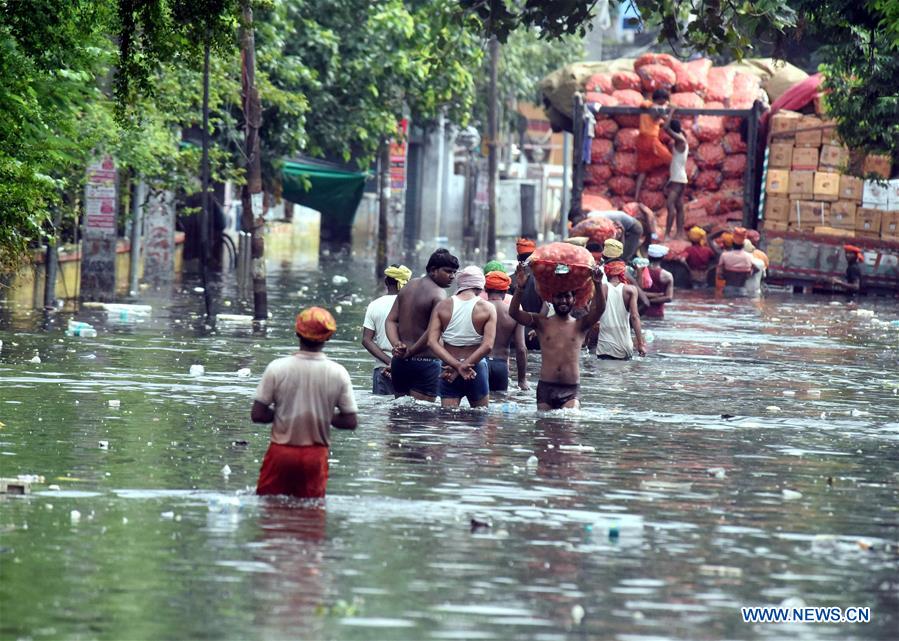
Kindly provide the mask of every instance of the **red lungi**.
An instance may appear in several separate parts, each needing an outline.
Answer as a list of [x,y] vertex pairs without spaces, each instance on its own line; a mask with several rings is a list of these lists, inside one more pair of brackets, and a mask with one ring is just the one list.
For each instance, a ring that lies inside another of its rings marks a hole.
[[301,498],[324,498],[328,477],[328,460],[329,448],[323,445],[303,446],[295,446],[270,443],[262,464],[256,491],[257,495],[289,495]]
[[669,167],[672,159],[671,151],[656,137],[652,137],[641,135],[637,139],[636,143],[637,155],[637,169],[639,173],[646,173],[656,168],[665,167]]

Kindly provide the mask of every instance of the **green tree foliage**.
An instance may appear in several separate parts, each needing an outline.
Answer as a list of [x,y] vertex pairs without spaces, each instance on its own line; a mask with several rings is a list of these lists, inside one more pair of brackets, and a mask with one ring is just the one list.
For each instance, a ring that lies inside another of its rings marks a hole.
[[[899,76],[899,0],[755,0],[751,2],[703,0],[688,3],[675,0],[640,0],[638,5],[645,24],[659,28],[659,40],[671,45],[677,51],[699,51],[710,55],[740,57],[751,54],[760,44],[774,45],[776,52],[791,39],[813,36],[826,43],[824,66],[829,110],[838,122],[839,133],[849,145],[872,151],[899,153],[899,90],[895,79]],[[585,34],[597,10],[597,0],[460,0],[459,5],[466,14],[477,16],[486,32],[505,40],[518,29],[532,27],[549,40],[568,34]],[[632,0],[611,1],[613,5],[631,4]]]
[[[503,126],[514,127],[518,124],[514,104],[521,101],[539,104],[539,83],[546,75],[559,68],[583,57],[583,45],[580,38],[564,37],[554,41],[542,40],[534,29],[520,29],[510,34],[505,43],[501,45],[498,72],[498,94],[502,103],[512,108],[503,111]],[[473,118],[480,123],[487,123],[487,99],[489,72],[486,57],[477,76],[476,99]]]
[[[755,40],[780,37],[796,24],[797,15],[790,3],[779,0],[758,0],[739,2],[724,0],[696,0],[692,2],[682,2],[678,0],[609,0],[612,6],[637,5],[646,25],[658,27],[660,39],[681,48],[706,52],[711,55],[728,54],[738,57],[752,50]],[[566,35],[585,35],[598,9],[597,0],[459,0],[463,9],[478,16],[488,32],[496,34],[503,42],[518,28],[534,28],[546,38],[556,38]]]

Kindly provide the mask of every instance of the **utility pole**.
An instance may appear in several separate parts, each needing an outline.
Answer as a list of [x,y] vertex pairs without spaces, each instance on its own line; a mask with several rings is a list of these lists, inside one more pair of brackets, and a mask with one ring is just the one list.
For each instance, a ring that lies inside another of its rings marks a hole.
[[487,259],[493,259],[496,255],[497,187],[498,171],[497,141],[498,135],[497,100],[498,65],[499,57],[499,43],[496,36],[491,36],[489,43],[489,74],[488,107],[488,137],[487,141],[488,151],[488,215],[487,238]]
[[253,297],[254,321],[263,322],[268,319],[266,278],[264,254],[262,185],[259,134],[261,123],[261,104],[255,84],[255,44],[252,9],[249,0],[243,0],[241,37],[242,95],[245,124],[246,181],[241,193],[242,211],[241,225],[244,231],[251,233],[251,267],[253,286]]
[[201,175],[202,218],[200,226],[202,277],[203,282],[205,310],[207,319],[211,319],[213,315],[213,306],[211,286],[209,275],[210,249],[211,237],[210,233],[211,225],[211,217],[209,197],[210,177],[209,154],[209,76],[211,37],[207,31],[204,53],[203,94],[202,117],[203,121]]
[[54,206],[53,225],[53,233],[48,239],[45,258],[45,278],[44,301],[44,308],[50,310],[55,308],[56,292],[56,285],[58,270],[58,246],[59,232],[62,221],[62,209],[61,205]]
[[388,219],[390,204],[390,146],[389,141],[383,141],[379,154],[379,178],[378,182],[379,198],[378,233],[376,260],[376,278],[380,279],[387,264]]

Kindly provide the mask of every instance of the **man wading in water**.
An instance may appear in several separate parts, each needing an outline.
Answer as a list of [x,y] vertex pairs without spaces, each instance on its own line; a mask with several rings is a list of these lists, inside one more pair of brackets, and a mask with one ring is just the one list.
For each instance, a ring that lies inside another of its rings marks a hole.
[[557,293],[551,301],[555,314],[549,317],[523,311],[520,306],[522,291],[529,277],[524,265],[520,263],[515,273],[517,288],[510,304],[509,315],[520,324],[535,328],[540,341],[542,355],[541,370],[536,392],[538,410],[544,411],[566,408],[578,408],[580,352],[587,332],[600,318],[605,308],[605,300],[601,285],[601,272],[593,272],[594,292],[593,301],[586,315],[576,320],[570,314],[575,301],[573,292]]
[[600,359],[617,360],[628,360],[633,357],[634,345],[631,336],[631,325],[636,337],[636,348],[641,357],[646,355],[637,303],[638,291],[635,286],[624,283],[622,279],[626,271],[626,264],[619,260],[611,260],[603,266],[608,282],[601,285],[605,302],[605,308],[599,320],[600,327],[597,342],[597,355]]
[[495,307],[497,315],[496,336],[493,349],[487,359],[489,374],[489,386],[491,394],[507,392],[509,382],[509,366],[510,346],[514,343],[518,386],[522,390],[528,390],[527,373],[527,352],[523,327],[509,315],[509,305],[504,301],[511,284],[511,278],[503,271],[491,271],[485,275],[485,286],[488,296],[488,302]]
[[456,294],[436,305],[432,314],[428,331],[428,346],[449,368],[444,373],[439,384],[439,393],[443,407],[457,407],[464,396],[472,407],[488,406],[489,401],[489,379],[487,363],[483,358],[492,351],[496,329],[496,309],[488,302],[479,297],[485,285],[485,276],[480,268],[472,265],[461,271],[456,279],[458,287]]
[[297,314],[295,327],[301,350],[292,356],[277,359],[268,365],[257,388],[250,418],[255,423],[272,423],[271,441],[262,463],[256,491],[259,495],[290,495],[302,498],[324,498],[328,477],[329,427],[354,430],[357,425],[357,410],[350,378],[344,367],[326,357],[322,351],[325,343],[336,331],[336,322],[328,311],[318,307],[311,307]]
[[442,368],[441,361],[427,348],[428,328],[432,311],[437,304],[446,299],[445,289],[452,284],[459,266],[458,259],[445,249],[438,249],[431,256],[426,267],[427,275],[412,280],[400,291],[388,316],[386,326],[387,337],[393,346],[393,357],[391,363],[391,373],[395,397],[410,395],[417,400],[435,401],[438,394],[438,383]]

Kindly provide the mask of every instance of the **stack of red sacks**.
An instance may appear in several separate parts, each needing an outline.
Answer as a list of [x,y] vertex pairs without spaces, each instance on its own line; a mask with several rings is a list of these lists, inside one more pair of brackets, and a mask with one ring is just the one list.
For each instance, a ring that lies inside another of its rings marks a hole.
[[[585,101],[606,106],[640,106],[659,87],[671,92],[670,104],[676,108],[714,108],[749,109],[760,94],[760,79],[728,67],[714,67],[709,59],[701,59],[684,63],[667,54],[646,53],[635,61],[634,70],[594,74],[585,83]],[[742,219],[743,195],[743,177],[747,162],[746,145],[740,134],[741,118],[719,116],[681,116],[680,120],[690,148],[687,169],[690,182],[685,192],[685,226],[707,225]],[[635,144],[639,123],[638,115],[606,116],[599,112],[591,152],[591,164],[585,168],[585,193],[606,198],[619,210],[626,202],[634,200],[637,173]],[[648,174],[641,192],[640,202],[649,206],[662,221],[667,212],[663,189],[668,180],[668,168],[661,168]],[[663,132],[662,140],[667,143],[668,137]]]

